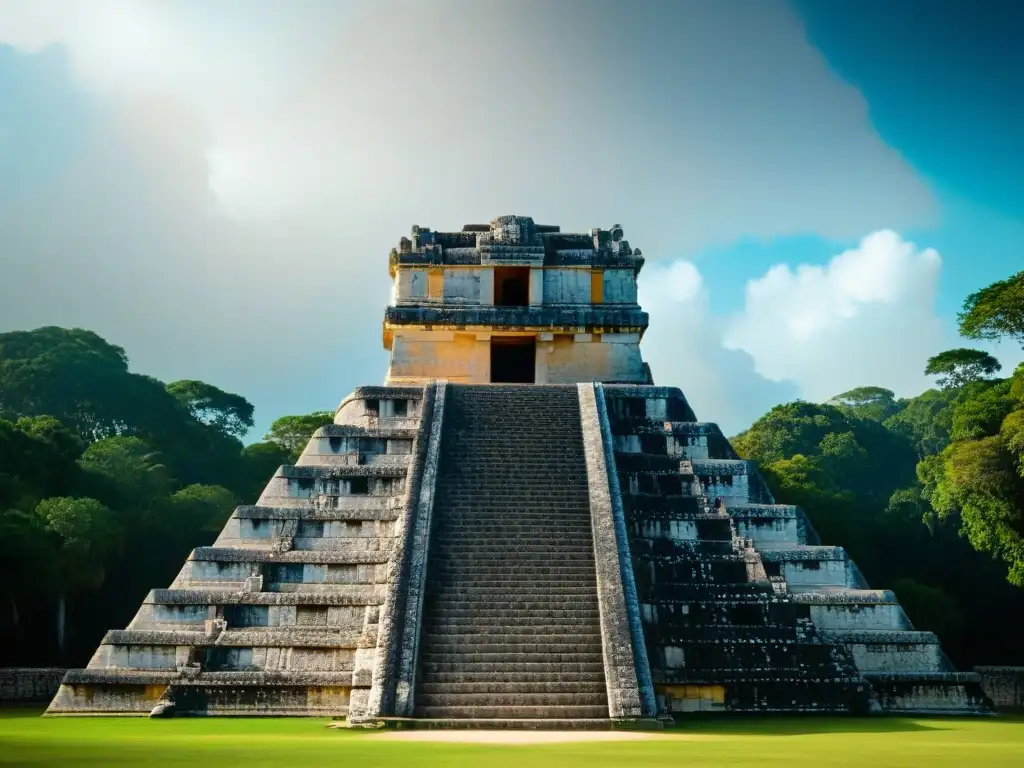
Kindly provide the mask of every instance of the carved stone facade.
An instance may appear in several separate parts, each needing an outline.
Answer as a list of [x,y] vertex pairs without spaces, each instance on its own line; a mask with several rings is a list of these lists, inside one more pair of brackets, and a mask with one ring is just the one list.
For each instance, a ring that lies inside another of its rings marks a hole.
[[649,375],[641,359],[639,344],[649,320],[637,303],[637,278],[644,262],[639,250],[631,249],[619,225],[582,234],[561,233],[559,227],[536,225],[530,217],[502,216],[485,225],[466,225],[461,232],[435,232],[417,225],[390,255],[394,299],[385,316],[384,344],[391,352],[387,383],[417,383],[436,378],[470,384],[499,382],[569,384],[584,381],[645,383]]
[[740,459],[715,424],[699,422],[679,389],[653,385],[638,346],[648,318],[636,303],[636,279],[644,260],[622,237],[621,227],[570,235],[515,215],[447,234],[418,227],[390,255],[396,298],[385,314],[384,341],[392,353],[387,386],[361,388],[341,402],[333,425],[318,430],[295,465],[280,467],[255,506],[238,507],[213,546],[195,549],[170,588],[152,590],[127,628],[108,632],[86,669],[68,671],[48,713],[346,715],[351,725],[400,719],[455,726],[602,727],[624,722],[654,726],[658,717],[702,711],[973,714],[991,711],[977,674],[954,671],[933,634],[915,630],[891,591],[870,588],[842,548],[822,545],[801,509],[776,503],[753,463]]

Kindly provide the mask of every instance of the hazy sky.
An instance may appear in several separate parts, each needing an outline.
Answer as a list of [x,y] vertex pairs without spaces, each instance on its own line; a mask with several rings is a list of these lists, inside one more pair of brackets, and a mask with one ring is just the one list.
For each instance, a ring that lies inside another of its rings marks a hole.
[[[579,232],[618,222],[649,262],[641,276],[641,297],[653,320],[643,348],[659,383],[682,386],[700,416],[734,433],[773,405],[796,397],[824,399],[857,385],[878,384],[912,396],[928,384],[921,373],[927,357],[957,343],[954,315],[965,294],[1024,267],[1024,97],[1024,25],[1018,3],[934,2],[926,19],[914,3],[639,0],[438,0],[350,2],[322,0],[0,0],[0,331],[53,324],[88,327],[127,349],[134,369],[168,380],[197,377],[246,396],[257,406],[258,432],[278,415],[332,407],[356,385],[382,381],[381,318],[389,290],[385,256],[414,223],[444,230],[514,212]],[[997,349],[1008,365],[1022,358],[1019,348]]]

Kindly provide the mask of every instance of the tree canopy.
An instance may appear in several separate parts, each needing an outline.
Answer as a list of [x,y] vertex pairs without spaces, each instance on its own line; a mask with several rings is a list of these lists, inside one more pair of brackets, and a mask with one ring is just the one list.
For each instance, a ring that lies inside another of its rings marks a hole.
[[894,394],[891,390],[880,387],[870,386],[863,386],[843,393],[832,398],[829,403],[859,417],[881,422],[897,413],[902,409],[903,405],[897,401]]
[[228,393],[214,386],[201,381],[191,380],[181,380],[167,385],[166,390],[183,405],[196,420],[221,432],[229,437],[242,438],[253,426],[254,406],[240,395]]
[[958,317],[960,333],[966,338],[993,340],[1006,337],[1014,339],[1024,346],[1024,270],[1002,281],[996,282],[968,296]]
[[327,411],[317,411],[310,414],[286,416],[276,419],[264,439],[281,445],[288,451],[293,460],[299,456],[316,430],[321,427],[333,423],[334,413]]
[[997,359],[990,354],[979,350],[964,348],[958,348],[943,352],[928,359],[925,374],[938,376],[937,381],[943,389],[958,388],[973,382],[988,378],[1000,370],[1002,366]]

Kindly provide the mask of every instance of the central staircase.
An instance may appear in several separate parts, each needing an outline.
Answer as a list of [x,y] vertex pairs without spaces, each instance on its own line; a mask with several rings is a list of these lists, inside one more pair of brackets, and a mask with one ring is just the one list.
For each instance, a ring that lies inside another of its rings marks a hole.
[[576,386],[451,386],[448,391],[422,629],[415,716],[448,726],[476,724],[491,727],[608,727],[610,723],[603,662],[588,488]]

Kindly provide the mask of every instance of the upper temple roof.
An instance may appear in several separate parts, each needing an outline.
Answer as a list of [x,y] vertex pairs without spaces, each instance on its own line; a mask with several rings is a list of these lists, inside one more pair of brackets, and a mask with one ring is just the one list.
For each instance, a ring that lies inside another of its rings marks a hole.
[[498,216],[488,224],[466,224],[460,232],[435,232],[426,227],[412,226],[411,238],[402,238],[398,247],[392,249],[389,259],[389,269],[393,277],[397,268],[407,266],[473,265],[495,262],[503,264],[560,265],[590,265],[604,267],[630,267],[638,274],[644,262],[640,249],[632,249],[623,236],[622,226],[614,225],[607,230],[596,228],[587,233],[563,233],[558,226],[536,224],[531,217],[512,215]]

